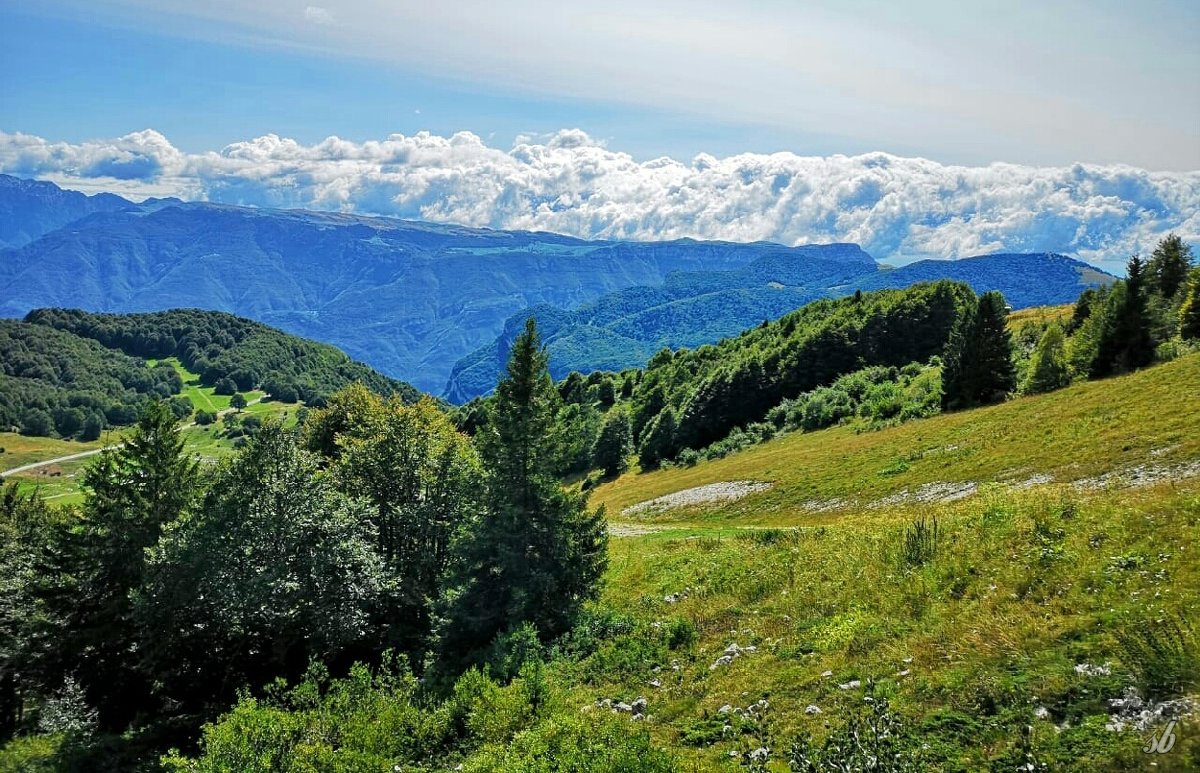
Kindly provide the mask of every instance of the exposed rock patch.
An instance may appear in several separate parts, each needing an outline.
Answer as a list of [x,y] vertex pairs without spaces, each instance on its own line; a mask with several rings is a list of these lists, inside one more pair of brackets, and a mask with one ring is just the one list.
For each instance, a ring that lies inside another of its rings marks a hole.
[[676,508],[708,503],[736,501],[752,494],[759,493],[770,489],[773,484],[765,482],[747,481],[727,481],[690,488],[630,506],[623,511],[624,515],[663,511]]

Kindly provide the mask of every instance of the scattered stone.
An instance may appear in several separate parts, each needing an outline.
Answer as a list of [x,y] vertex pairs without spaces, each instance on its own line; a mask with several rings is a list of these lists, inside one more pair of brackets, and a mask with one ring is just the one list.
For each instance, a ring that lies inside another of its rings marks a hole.
[[764,747],[759,747],[749,753],[748,758],[750,761],[758,763],[764,763],[769,759],[770,753],[768,748]]
[[824,678],[828,678],[833,676],[833,672],[831,670],[827,670],[823,672],[822,671],[821,677]]
[[729,704],[725,704],[718,709],[718,714],[727,714],[733,711],[733,707]]
[[1148,486],[1167,481],[1181,481],[1188,478],[1200,476],[1200,459],[1190,462],[1171,465],[1151,465],[1145,464],[1074,481],[1071,486],[1079,491],[1097,490],[1111,487],[1122,488],[1134,488]]
[[814,715],[818,715],[822,713],[822,711],[819,707],[814,704],[809,704],[805,709],[805,714],[810,716]]
[[1010,485],[1011,489],[1022,490],[1032,488],[1036,486],[1049,484],[1054,482],[1054,477],[1048,474],[1040,473],[1031,476],[1022,481]]
[[839,684],[839,689],[843,690],[856,689],[861,686],[861,681],[856,679],[850,681],[846,683]]
[[842,497],[835,497],[827,500],[809,500],[801,503],[800,508],[808,513],[816,514],[827,513],[847,508],[854,504],[852,501]]
[[1049,710],[1044,706],[1038,706],[1034,712],[1034,716],[1038,719],[1045,719],[1049,718],[1050,714]]
[[770,489],[773,484],[765,482],[747,481],[728,481],[696,487],[666,495],[628,507],[623,512],[624,516],[647,512],[658,512],[674,508],[707,503],[735,501],[744,497]]
[[633,707],[629,704],[624,702],[619,702],[614,705],[614,710],[621,713],[630,713],[633,711]]
[[649,682],[649,686],[653,687],[653,688],[657,689],[661,688],[662,684],[660,680],[656,678],[657,679],[653,679]]
[[727,666],[731,664],[734,658],[728,655],[723,655],[716,660],[710,667],[710,671],[722,666]]
[[634,714],[639,715],[645,714],[648,704],[646,697],[639,696],[631,705],[631,709]]
[[924,504],[947,503],[966,498],[976,493],[979,487],[977,482],[973,481],[963,482],[938,482],[926,484],[913,491],[905,489],[871,503],[869,506],[876,509],[911,503]]
[[1183,697],[1161,702],[1145,701],[1133,686],[1126,688],[1121,697],[1108,700],[1112,712],[1105,729],[1116,732],[1124,730],[1127,726],[1131,726],[1139,732],[1143,732],[1159,724],[1193,714],[1200,710],[1200,703],[1190,697]]
[[1074,669],[1076,673],[1091,677],[1098,676],[1106,676],[1111,675],[1111,668],[1108,664],[1100,665],[1094,665],[1085,663],[1075,664]]
[[896,676],[901,678],[906,677],[910,675],[911,671],[910,669],[904,669],[896,674]]

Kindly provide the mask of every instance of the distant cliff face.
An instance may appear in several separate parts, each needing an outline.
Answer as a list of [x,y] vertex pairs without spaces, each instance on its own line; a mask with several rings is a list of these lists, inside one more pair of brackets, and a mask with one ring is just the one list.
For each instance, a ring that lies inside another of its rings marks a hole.
[[21,179],[7,175],[0,175],[0,248],[22,246],[64,225],[97,212],[111,212],[131,209],[137,206],[122,198],[108,193],[90,196],[74,191],[68,191],[48,182]]
[[[0,238],[9,248],[0,251],[0,316],[18,317],[37,307],[67,307],[116,313],[186,307],[223,311],[261,321],[298,335],[331,343],[389,375],[407,380],[423,390],[461,400],[490,390],[507,347],[506,327],[535,307],[548,324],[558,309],[560,331],[550,339],[555,373],[635,365],[661,346],[693,346],[732,334],[824,295],[847,292],[875,281],[915,281],[920,270],[912,266],[882,274],[872,258],[854,244],[790,247],[768,243],[738,244],[684,240],[665,242],[593,242],[547,233],[493,231],[330,213],[267,210],[161,200],[136,204],[112,195],[87,197],[50,184],[0,176]],[[1070,277],[1058,270],[1048,281],[1038,259],[1004,270],[1006,296],[1023,306],[1015,291],[1027,287],[1046,303],[1073,300],[1085,284],[1079,269]],[[957,264],[943,261],[929,271],[946,277]],[[991,280],[985,270],[973,285],[982,290]]]

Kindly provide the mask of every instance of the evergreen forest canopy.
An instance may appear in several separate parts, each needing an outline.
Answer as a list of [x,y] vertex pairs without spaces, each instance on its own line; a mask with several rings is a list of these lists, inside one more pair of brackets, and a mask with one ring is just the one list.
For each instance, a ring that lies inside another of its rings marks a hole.
[[[85,473],[83,506],[58,508],[8,487],[0,505],[0,628],[0,738],[13,739],[3,753],[63,769],[131,768],[188,770],[437,769],[457,759],[469,770],[517,769],[537,758],[561,759],[564,769],[669,771],[675,764],[645,731],[616,714],[551,713],[546,662],[566,663],[583,683],[638,671],[645,657],[667,664],[702,633],[686,618],[664,619],[630,652],[604,644],[632,632],[631,621],[595,603],[608,562],[606,514],[586,501],[597,476],[619,476],[636,456],[642,470],[717,456],[777,434],[863,420],[869,428],[990,403],[1139,368],[1193,349],[1200,338],[1200,274],[1185,246],[1172,236],[1109,290],[1084,293],[1063,326],[1053,320],[1011,332],[1004,297],[945,281],[821,301],[712,346],[657,354],[645,369],[552,379],[536,325],[529,320],[517,338],[496,394],[451,413],[428,398],[383,397],[360,383],[338,389],[293,432],[268,422],[231,458],[203,468],[184,453],[175,415],[162,401],[148,401],[123,447],[103,452]],[[208,377],[233,378],[240,368],[262,381],[271,371],[250,356],[226,355],[248,341],[267,358],[292,356],[249,322],[240,338],[218,323],[197,334],[174,312],[135,318],[45,312],[48,320],[25,325],[133,348],[142,358],[172,353]],[[837,744],[818,753],[796,748],[793,770],[837,770]],[[912,564],[919,567],[936,536],[915,533]],[[689,731],[695,738],[723,737],[706,716]],[[864,722],[893,722],[884,699]],[[579,487],[562,485],[564,475],[592,472]],[[831,767],[803,767],[811,759],[829,760]]]
[[[329,345],[301,339],[246,319],[218,312],[179,310],[130,315],[94,314],[76,310],[40,309],[30,312],[22,322],[0,319],[0,428],[15,427],[25,435],[96,439],[104,428],[131,425],[150,401],[179,395],[184,386],[181,376],[169,363],[159,362],[149,368],[146,361],[176,358],[206,386],[214,386],[223,394],[261,389],[280,402],[320,405],[332,392],[357,382],[382,395],[398,394],[411,403],[420,395],[409,385],[381,375]],[[191,415],[193,407],[177,397],[174,402],[179,419]]]

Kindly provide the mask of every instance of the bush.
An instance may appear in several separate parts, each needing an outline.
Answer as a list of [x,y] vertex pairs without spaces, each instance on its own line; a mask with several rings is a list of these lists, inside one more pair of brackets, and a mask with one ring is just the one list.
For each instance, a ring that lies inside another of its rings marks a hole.
[[903,555],[905,564],[910,567],[917,567],[923,565],[934,557],[937,551],[939,536],[939,528],[936,516],[928,521],[922,516],[905,531],[904,551]]
[[892,712],[886,698],[872,694],[869,688],[863,705],[855,711],[844,725],[831,731],[818,747],[807,734],[800,735],[793,743],[787,755],[789,770],[799,773],[832,773],[844,771],[874,771],[878,773],[914,773],[924,769],[919,753],[920,743],[897,715]]
[[1149,698],[1164,699],[1183,694],[1200,685],[1200,643],[1190,623],[1185,619],[1168,617],[1163,619],[1130,621],[1116,630],[1115,634],[1123,652],[1122,660],[1135,675],[1139,689]]

